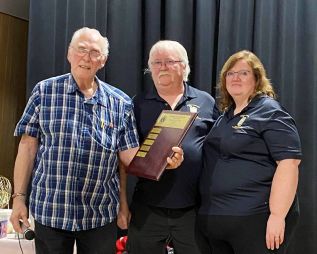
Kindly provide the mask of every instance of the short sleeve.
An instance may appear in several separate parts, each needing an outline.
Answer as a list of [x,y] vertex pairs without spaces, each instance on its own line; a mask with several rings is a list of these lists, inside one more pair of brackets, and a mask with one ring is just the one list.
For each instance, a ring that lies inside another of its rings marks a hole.
[[139,139],[136,126],[136,122],[133,110],[133,104],[131,103],[126,105],[126,110],[125,108],[123,127],[120,131],[119,146],[119,150],[121,151],[140,146],[139,145]]
[[40,103],[40,99],[39,84],[34,88],[26,106],[23,114],[16,126],[14,133],[15,136],[20,136],[24,134],[37,138],[39,138],[40,132],[39,121]]
[[288,112],[284,109],[275,101],[272,108],[266,111],[267,113],[267,120],[263,121],[262,132],[263,137],[266,143],[270,153],[272,157],[275,161],[279,161],[285,159],[300,159],[302,155],[300,138],[298,132],[295,122]]

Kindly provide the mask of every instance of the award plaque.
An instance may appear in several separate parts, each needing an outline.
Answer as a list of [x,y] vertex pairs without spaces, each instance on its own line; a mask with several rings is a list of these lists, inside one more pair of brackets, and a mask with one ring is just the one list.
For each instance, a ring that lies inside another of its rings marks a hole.
[[173,154],[172,147],[180,145],[187,132],[197,116],[197,113],[184,112],[168,110],[163,110],[157,119],[155,124],[140,147],[138,151],[127,169],[127,173],[141,177],[158,181],[167,165],[167,157],[171,157]]

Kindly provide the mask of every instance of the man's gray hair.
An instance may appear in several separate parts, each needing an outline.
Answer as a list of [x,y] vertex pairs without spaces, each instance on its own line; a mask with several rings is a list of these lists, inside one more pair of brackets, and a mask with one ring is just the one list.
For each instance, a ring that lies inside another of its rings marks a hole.
[[109,51],[109,43],[107,38],[102,36],[98,30],[86,27],[84,27],[75,31],[72,37],[70,44],[71,46],[82,34],[87,33],[92,33],[97,34],[100,38],[101,42],[100,47],[101,45],[102,54],[103,54],[107,57],[108,57]]
[[152,59],[152,57],[154,53],[160,50],[170,50],[176,52],[179,58],[185,65],[185,69],[183,75],[183,79],[184,81],[188,81],[188,77],[190,72],[190,69],[188,57],[186,49],[182,46],[179,42],[170,40],[161,40],[154,44],[151,49],[149,54],[148,65],[149,70]]

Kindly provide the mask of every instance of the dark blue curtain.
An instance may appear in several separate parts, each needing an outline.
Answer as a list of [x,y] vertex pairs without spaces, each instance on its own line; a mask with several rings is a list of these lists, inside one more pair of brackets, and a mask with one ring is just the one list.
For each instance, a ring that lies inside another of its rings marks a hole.
[[191,69],[190,84],[215,95],[215,88],[219,72],[225,60],[233,53],[241,49],[253,50],[262,60],[282,103],[295,118],[300,132],[304,155],[300,170],[299,194],[301,209],[301,220],[289,253],[294,254],[302,253],[309,254],[317,253],[317,125],[317,1],[311,0],[151,0],[30,0],[30,8],[27,93],[29,93],[37,81],[70,71],[66,58],[68,44],[74,31],[83,26],[94,27],[109,38],[110,46],[110,56],[105,68],[97,75],[102,79],[122,89],[131,96],[151,85],[150,78],[142,73],[146,67],[148,53],[151,45],[160,39],[173,39],[183,44],[189,53]]

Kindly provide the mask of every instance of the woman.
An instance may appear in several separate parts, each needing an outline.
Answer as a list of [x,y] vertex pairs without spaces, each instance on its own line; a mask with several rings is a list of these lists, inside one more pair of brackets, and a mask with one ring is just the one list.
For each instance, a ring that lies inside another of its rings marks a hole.
[[275,94],[261,62],[253,53],[245,50],[236,53],[229,58],[223,67],[220,79],[220,107],[224,113],[216,122],[213,128],[206,138],[203,146],[204,158],[204,167],[200,188],[202,201],[199,213],[199,226],[210,246],[203,253],[224,254],[252,254],[285,253],[298,219],[298,208],[296,194],[298,182],[298,167],[300,163],[301,153],[300,141],[294,120],[287,112],[275,99]]

